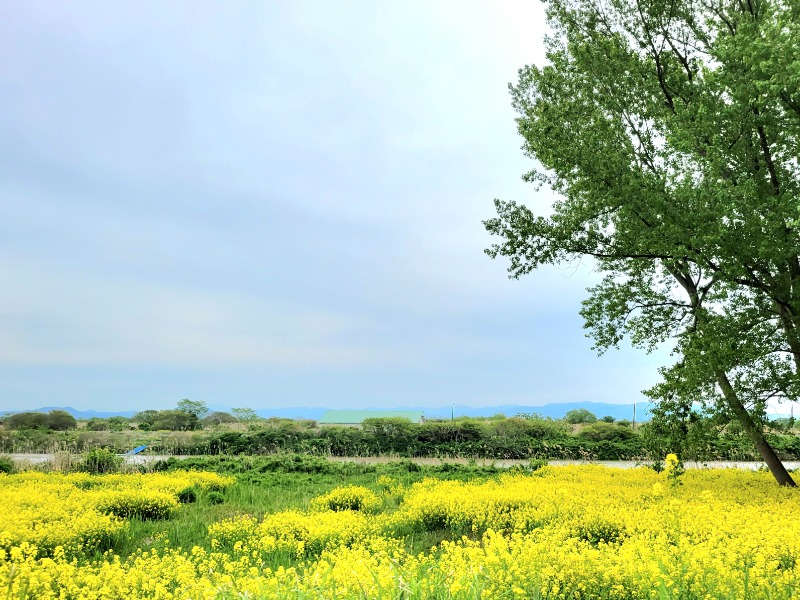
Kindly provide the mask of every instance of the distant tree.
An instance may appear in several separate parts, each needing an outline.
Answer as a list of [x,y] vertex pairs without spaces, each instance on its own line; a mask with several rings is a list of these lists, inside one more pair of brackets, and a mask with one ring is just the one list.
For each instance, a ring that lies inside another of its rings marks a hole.
[[612,416],[610,416],[606,415],[608,416],[604,416],[599,420],[606,423],[613,423],[615,422],[615,418]]
[[598,421],[587,426],[577,433],[578,438],[597,442],[602,441],[624,441],[631,438],[636,434],[629,428],[623,427],[615,424],[602,421]]
[[111,431],[122,431],[129,428],[130,422],[128,418],[121,416],[112,416],[107,419],[108,426]]
[[212,412],[200,420],[202,424],[205,427],[215,426],[227,423],[237,422],[237,418],[226,412]]
[[518,418],[524,419],[526,432],[531,437],[543,439],[547,438],[552,439],[561,438],[568,435],[571,431],[564,421],[560,419],[556,420],[549,417],[544,417],[537,413],[523,413],[518,415]]
[[177,405],[177,410],[183,411],[193,415],[199,419],[201,419],[208,414],[209,410],[205,402],[199,401],[194,401],[186,398],[179,401]]
[[402,451],[408,448],[417,437],[420,426],[407,418],[397,417],[384,417],[382,418],[367,418],[362,423],[362,429],[365,435],[374,437],[377,449],[381,452],[394,451]]
[[166,410],[159,411],[156,417],[150,426],[151,430],[190,431],[200,428],[200,421],[196,415],[183,410]]
[[564,419],[568,424],[589,424],[597,421],[596,415],[584,408],[580,408],[578,409],[574,409],[567,412]]
[[140,411],[133,416],[132,420],[138,424],[139,429],[144,430],[150,430],[153,423],[160,411],[150,409],[146,410]]
[[251,408],[243,408],[235,408],[231,409],[231,413],[235,419],[240,422],[247,423],[259,420],[259,416],[257,415],[256,411]]
[[14,430],[37,429],[48,429],[48,417],[45,413],[37,412],[21,412],[6,416],[4,423],[6,428]]
[[109,425],[106,419],[93,417],[86,422],[86,429],[90,431],[106,431],[110,429]]
[[86,429],[93,431],[122,431],[128,428],[129,422],[127,418],[120,416],[113,416],[105,419],[94,417],[90,419],[86,422]]
[[77,421],[71,414],[63,410],[51,410],[47,416],[47,427],[52,430],[61,431],[77,428]]

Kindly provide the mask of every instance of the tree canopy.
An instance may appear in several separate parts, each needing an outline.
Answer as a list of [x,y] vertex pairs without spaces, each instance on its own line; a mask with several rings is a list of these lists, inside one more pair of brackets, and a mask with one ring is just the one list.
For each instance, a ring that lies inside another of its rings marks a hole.
[[584,301],[581,313],[598,352],[617,346],[626,334],[634,345],[649,351],[664,343],[674,343],[676,362],[662,369],[663,382],[647,392],[668,410],[702,402],[731,413],[748,433],[779,484],[795,485],[763,435],[764,407],[769,400],[796,399],[800,388],[800,239],[798,235],[800,95],[800,7],[794,2],[767,0],[549,0],[546,9],[553,34],[548,40],[547,65],[521,68],[517,84],[510,86],[524,151],[541,165],[524,178],[550,187],[560,195],[550,215],[537,215],[514,201],[495,200],[498,216],[485,222],[488,231],[502,239],[486,252],[509,259],[511,277],[520,277],[540,266],[592,256],[603,278]]

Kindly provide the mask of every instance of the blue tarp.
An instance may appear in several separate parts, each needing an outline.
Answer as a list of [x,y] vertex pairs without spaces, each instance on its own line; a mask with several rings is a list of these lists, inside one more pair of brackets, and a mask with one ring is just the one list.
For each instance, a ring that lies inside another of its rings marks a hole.
[[125,455],[135,455],[141,452],[147,448],[146,444],[135,448],[125,453]]

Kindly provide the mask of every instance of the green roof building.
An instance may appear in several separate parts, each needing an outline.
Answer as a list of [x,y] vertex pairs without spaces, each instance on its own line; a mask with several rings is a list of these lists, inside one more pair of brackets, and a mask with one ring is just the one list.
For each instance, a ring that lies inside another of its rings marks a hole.
[[405,410],[399,410],[395,411],[387,410],[327,410],[317,422],[321,426],[347,426],[360,427],[364,420],[372,418],[404,418],[409,420],[414,423],[421,423],[425,420],[423,411]]

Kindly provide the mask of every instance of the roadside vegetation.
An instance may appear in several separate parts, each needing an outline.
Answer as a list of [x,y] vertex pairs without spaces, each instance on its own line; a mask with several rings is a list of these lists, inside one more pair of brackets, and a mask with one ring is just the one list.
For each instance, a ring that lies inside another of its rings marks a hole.
[[[495,459],[655,460],[673,451],[688,460],[760,460],[759,453],[736,419],[728,415],[687,411],[677,414],[656,408],[650,421],[633,426],[629,421],[616,421],[611,417],[599,417],[584,409],[571,411],[562,419],[545,418],[535,414],[429,421],[419,424],[400,418],[367,419],[362,427],[322,426],[311,420],[259,419],[245,409],[238,409],[245,419],[226,413],[191,413],[184,407],[171,410],[141,412],[133,418],[115,417],[71,423],[67,428],[51,428],[48,423],[66,421],[61,414],[21,413],[5,417],[0,430],[0,453],[80,453],[103,447],[116,454],[144,444],[150,454],[179,455],[267,455],[279,453],[300,453],[318,456]],[[782,460],[800,460],[800,441],[791,419],[771,420],[761,417],[768,439]]]

